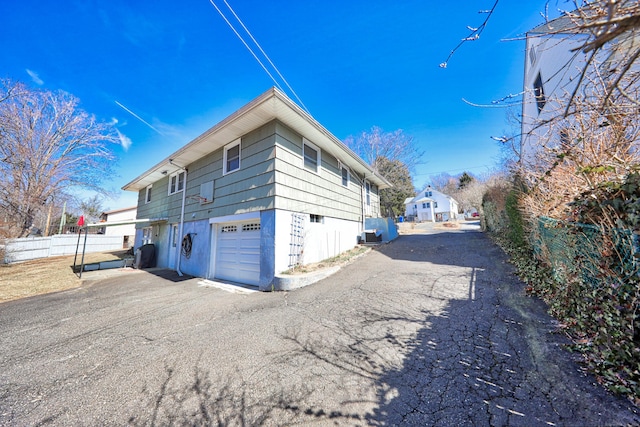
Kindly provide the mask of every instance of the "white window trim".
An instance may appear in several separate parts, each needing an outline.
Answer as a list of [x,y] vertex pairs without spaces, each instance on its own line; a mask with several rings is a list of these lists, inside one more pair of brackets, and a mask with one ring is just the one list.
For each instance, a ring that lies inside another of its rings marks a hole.
[[[319,147],[309,141],[305,138],[303,138],[302,157],[302,168],[310,172],[315,173],[319,175],[320,174],[321,166],[321,151]],[[304,147],[307,145],[313,149],[317,152],[317,158],[316,156],[317,164],[316,171],[311,170],[305,167],[305,162]]]
[[[223,175],[234,172],[241,169],[242,149],[241,143],[241,139],[240,138],[228,144],[224,147],[223,162]],[[235,147],[235,146],[239,146],[238,155],[238,168],[231,170],[232,171],[227,170],[227,154],[229,150]]]
[[147,204],[151,202],[151,200],[152,192],[151,192],[153,185],[148,185],[145,190],[145,204]]
[[[184,191],[184,178],[183,181],[183,188],[179,190],[177,190],[177,189],[179,182],[179,175],[182,174],[186,176],[184,170],[180,171],[178,171],[174,173],[169,176],[168,187],[168,195],[171,195],[179,193],[183,191]],[[172,192],[172,178],[176,176],[176,190]]]

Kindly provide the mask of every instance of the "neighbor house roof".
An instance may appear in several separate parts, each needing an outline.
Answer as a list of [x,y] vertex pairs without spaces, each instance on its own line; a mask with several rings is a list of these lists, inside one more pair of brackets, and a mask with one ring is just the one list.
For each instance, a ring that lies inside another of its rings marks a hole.
[[128,211],[132,211],[137,209],[137,206],[133,206],[129,207],[121,208],[103,212],[102,214],[111,214],[123,212]]
[[578,33],[575,18],[572,18],[565,14],[555,19],[546,22],[532,29],[527,33],[531,34],[547,34]]
[[429,186],[425,187],[422,191],[418,192],[416,196],[405,199],[404,204],[417,203],[427,202],[434,201],[434,199],[422,195],[426,192],[429,191],[440,194],[455,203],[458,203],[454,198],[435,189],[429,185]]
[[139,191],[161,179],[166,175],[181,170],[180,166],[186,166],[267,123],[276,119],[311,141],[316,145],[336,158],[343,164],[381,189],[388,188],[392,186],[387,180],[376,172],[357,155],[306,112],[276,88],[271,88],[154,166],[121,188],[130,191]]

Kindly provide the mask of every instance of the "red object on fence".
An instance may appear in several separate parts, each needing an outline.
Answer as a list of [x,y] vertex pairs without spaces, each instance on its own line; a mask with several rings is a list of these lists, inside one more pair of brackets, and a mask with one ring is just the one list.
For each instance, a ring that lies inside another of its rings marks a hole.
[[78,220],[77,225],[81,227],[84,226],[85,220],[84,222],[84,217],[85,216],[81,215]]

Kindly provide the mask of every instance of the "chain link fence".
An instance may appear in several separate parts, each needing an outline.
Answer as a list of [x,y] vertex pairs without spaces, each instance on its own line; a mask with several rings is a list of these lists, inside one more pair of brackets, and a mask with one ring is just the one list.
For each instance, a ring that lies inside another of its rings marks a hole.
[[[616,229],[604,230],[594,225],[577,223],[570,223],[546,217],[539,217],[537,227],[532,234],[532,246],[537,257],[550,265],[556,280],[561,281],[566,281],[573,277],[578,276],[582,282],[596,286],[601,285],[603,281],[620,280],[638,275],[639,266],[637,257],[640,253],[640,240],[638,235],[627,229]],[[607,277],[606,271],[613,273],[615,277]]]

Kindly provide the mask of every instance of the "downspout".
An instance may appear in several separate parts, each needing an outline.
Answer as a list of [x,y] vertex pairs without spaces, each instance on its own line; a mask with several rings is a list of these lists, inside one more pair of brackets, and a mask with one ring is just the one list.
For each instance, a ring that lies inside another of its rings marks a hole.
[[[187,186],[187,180],[188,172],[186,168],[174,164],[170,158],[170,164],[177,166],[183,170],[185,174],[183,189],[181,210],[179,230],[178,236],[183,237],[184,221],[184,217],[186,196]],[[181,254],[182,244],[182,238],[180,244],[176,244],[177,257],[176,266],[176,271],[180,277],[184,276],[180,269]]]
[[362,231],[363,233],[366,229],[366,213],[365,200],[366,195],[365,194],[366,190],[365,188],[366,174],[363,174],[363,177],[361,181],[361,198],[362,220]]

